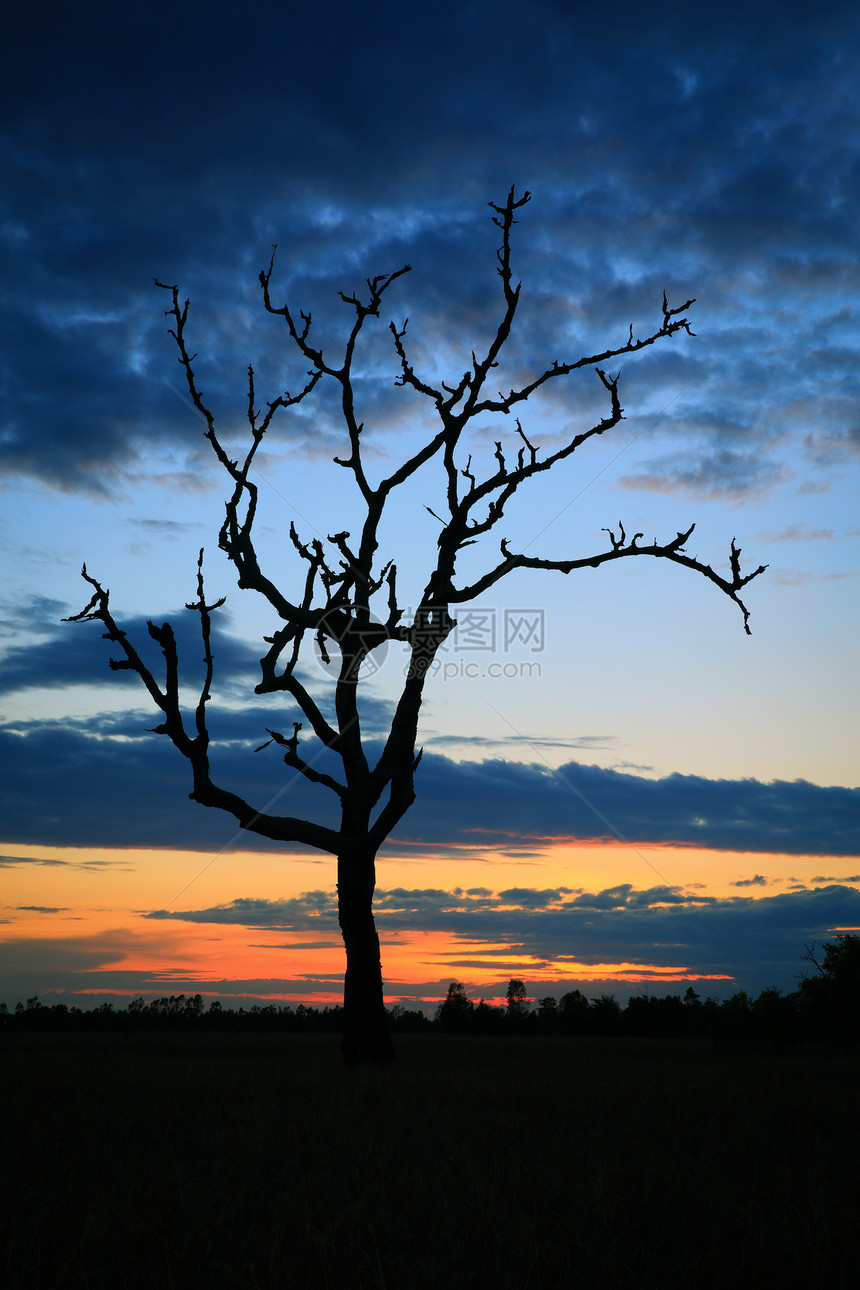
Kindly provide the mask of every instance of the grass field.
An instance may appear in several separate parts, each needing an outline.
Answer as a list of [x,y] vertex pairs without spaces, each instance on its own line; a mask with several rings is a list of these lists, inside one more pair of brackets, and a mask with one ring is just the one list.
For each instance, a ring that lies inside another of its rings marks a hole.
[[9,1290],[274,1288],[424,1290],[534,1290],[539,1287],[836,1287],[856,1284],[860,1204],[860,1057],[855,1050],[717,1050],[707,1042],[403,1036],[393,1069],[346,1071],[340,1068],[336,1036],[122,1035],[2,1035],[0,1085],[3,1109],[0,1283]]

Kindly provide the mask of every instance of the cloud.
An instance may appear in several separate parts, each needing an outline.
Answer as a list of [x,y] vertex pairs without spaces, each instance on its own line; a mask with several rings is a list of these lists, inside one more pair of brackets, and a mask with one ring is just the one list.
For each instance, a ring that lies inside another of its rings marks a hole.
[[[66,605],[56,599],[38,594],[31,594],[22,597],[17,603],[5,609],[0,629],[0,638],[6,637],[14,641],[24,632],[31,643],[34,636],[46,634],[56,634],[58,624],[62,616],[68,612]],[[24,554],[15,543],[4,543],[10,551],[19,555]]]
[[[479,735],[449,735],[444,734],[424,738],[424,746],[478,747],[485,751],[497,747],[501,749],[522,748],[522,738],[515,734],[490,738]],[[609,749],[619,741],[615,735],[593,735],[571,736],[564,739],[530,735],[529,744],[533,747],[549,749],[582,749],[587,751]],[[650,771],[651,767],[636,767]]]
[[94,971],[108,965],[120,962],[129,957],[134,936],[122,929],[113,929],[91,937],[50,937],[6,939],[0,942],[0,970],[4,976],[17,976],[28,971],[35,972],[33,987],[38,988],[41,984],[40,976],[58,971],[69,972]]
[[764,886],[769,882],[766,877],[758,874],[750,878],[738,880],[730,884],[737,887]]
[[[744,896],[720,899],[663,887],[637,891],[630,883],[592,893],[518,888],[497,892],[430,889],[380,889],[374,902],[382,944],[404,934],[443,932],[482,949],[475,963],[495,954],[523,963],[538,962],[544,965],[630,963],[662,969],[677,968],[681,974],[731,977],[792,988],[798,974],[802,945],[860,923],[860,891],[842,884],[755,898]],[[236,923],[248,927],[304,933],[320,931],[323,924],[336,931],[336,897],[332,891],[315,891],[284,901],[233,900],[228,905],[200,910],[153,911],[148,918],[199,923]]]
[[[10,304],[5,332],[4,467],[68,490],[110,491],[142,467],[141,445],[172,447],[187,466],[200,453],[199,428],[163,382],[173,363],[153,274],[187,289],[194,303],[201,378],[223,408],[241,415],[244,363],[236,338],[255,348],[256,273],[277,241],[282,288],[313,315],[320,334],[345,325],[337,293],[380,269],[411,262],[416,270],[397,300],[429,339],[444,331],[450,346],[484,329],[495,276],[484,202],[502,196],[514,179],[535,189],[543,215],[518,231],[523,279],[535,302],[521,346],[523,359],[554,357],[560,340],[592,342],[594,328],[621,329],[667,286],[673,299],[704,289],[709,334],[724,344],[713,380],[728,414],[767,388],[772,412],[806,392],[807,377],[792,355],[819,349],[833,387],[851,383],[850,268],[854,251],[856,12],[841,5],[805,13],[782,6],[776,28],[768,5],[755,3],[714,23],[669,5],[657,15],[629,2],[618,5],[611,59],[599,13],[552,0],[512,3],[403,7],[385,0],[368,10],[340,0],[324,9],[214,6],[206,17],[152,0],[143,12],[106,8],[84,29],[60,6],[46,25],[17,11],[4,30],[9,55],[1,94],[6,198],[0,210],[0,243]],[[748,453],[727,462],[709,451],[651,472],[655,486],[709,491],[766,488],[774,478],[754,457],[770,430],[753,424]],[[842,444],[853,442],[853,423],[841,411],[821,432]],[[386,381],[373,380],[370,407],[387,408]],[[263,354],[260,376],[274,375],[275,359]],[[39,47],[40,76],[31,77],[31,52]],[[457,284],[453,337],[448,293]],[[140,48],[159,49],[157,59],[140,60]],[[290,50],[287,100],[283,51]]]
[[558,890],[549,889],[543,890],[537,890],[526,888],[512,888],[499,892],[499,898],[502,902],[517,906],[529,908],[542,908],[558,902],[561,894]]
[[661,493],[683,492],[693,496],[719,496],[735,498],[754,495],[767,489],[786,476],[784,468],[764,458],[757,452],[739,452],[728,448],[715,452],[689,453],[663,458],[646,465],[642,471],[621,477],[618,484],[628,489]]
[[[518,846],[576,838],[687,845],[721,850],[831,856],[860,854],[860,831],[857,827],[860,788],[820,787],[805,781],[712,780],[678,773],[655,780],[571,761],[557,768],[496,760],[460,763],[426,751],[416,776],[417,800],[392,836],[392,844]],[[0,728],[0,803],[10,843],[128,847],[158,846],[219,849],[232,844],[278,850],[279,844],[239,831],[230,816],[189,803],[190,780],[186,764],[164,738],[146,734],[152,715],[134,712]],[[338,826],[337,802],[331,793],[286,770],[273,747],[255,755],[252,751],[271,716],[271,709],[247,707],[211,713],[213,777],[260,809]],[[368,702],[368,727],[387,721],[388,707]],[[316,765],[338,774],[338,762],[325,756]],[[382,749],[370,740],[367,749],[371,761]]]
[[21,865],[29,865],[51,867],[64,867],[97,872],[101,870],[115,869],[124,870],[128,867],[120,861],[99,860],[77,861],[72,861],[55,858],[33,857],[20,857],[4,855],[0,855],[0,868],[9,868]]
[[777,585],[786,586],[800,586],[813,580],[815,576],[812,572],[808,571],[788,570],[782,570],[776,569],[771,572],[772,579]]
[[[104,642],[102,624],[74,623],[58,624],[59,614],[52,624],[42,623],[39,629],[46,639],[8,650],[0,671],[0,694],[14,694],[31,688],[46,689],[63,688],[75,685],[103,685],[108,659],[121,657],[117,647]],[[259,677],[259,651],[229,633],[215,614],[212,626],[213,652],[217,655],[219,680],[226,685],[243,684],[251,690]],[[166,620],[172,624],[181,659],[186,662],[201,655],[198,616],[183,607],[154,618],[157,625]],[[157,677],[164,672],[159,648],[149,636],[146,617],[139,615],[122,621],[120,625]],[[114,686],[140,690],[140,680],[133,673],[117,672],[110,677]],[[84,589],[82,583],[81,608],[89,597],[89,588]]]
[[[387,978],[387,993],[400,997],[441,999],[452,976],[468,979],[470,967],[484,978],[491,963],[500,981],[513,976],[540,981],[529,993],[558,995],[577,985],[588,993],[636,991],[636,982],[649,981],[670,992],[682,981],[703,981],[708,992],[724,996],[741,987],[756,993],[770,984],[791,991],[801,973],[803,946],[860,925],[860,892],[842,882],[756,898],[748,895],[722,899],[660,886],[640,891],[628,883],[592,892],[563,889],[380,889],[374,902],[382,946],[404,943],[428,933],[444,934],[448,942],[433,942],[428,966],[439,970],[435,981],[407,985]],[[0,965],[7,1002],[37,993],[90,1004],[101,996],[200,992],[235,1001],[286,995],[312,1002],[319,995],[339,995],[340,972],[249,980],[217,978],[173,962],[159,924],[232,925],[267,934],[265,949],[274,950],[282,936],[284,950],[331,948],[339,943],[335,892],[327,888],[280,900],[241,897],[212,908],[150,911],[151,937],[121,927],[92,936],[0,940]],[[129,969],[124,964],[156,950],[161,961],[151,969]],[[478,994],[493,995],[493,987],[483,987]]]
[[257,929],[270,928],[281,930],[319,929],[326,919],[336,921],[336,900],[330,892],[314,891],[286,900],[272,900],[239,898],[227,905],[203,910],[178,912],[167,910],[157,910],[143,915],[149,919],[164,920],[177,919],[188,922],[239,925]]
[[160,535],[168,534],[179,537],[196,531],[197,527],[194,523],[163,518],[135,517],[130,521],[135,527],[139,527],[148,532],[154,532]]
[[417,780],[418,800],[394,836],[418,841],[480,838],[489,846],[524,838],[583,837],[621,838],[641,843],[662,841],[730,850],[769,851],[790,854],[857,854],[860,843],[857,825],[859,789],[818,787],[804,781],[763,783],[756,780],[707,780],[701,777],[676,774],[654,780],[570,761],[553,772],[547,767],[494,760],[456,764],[436,754],[426,753]]
[[789,541],[833,541],[835,536],[834,531],[830,529],[811,529],[801,524],[793,524],[777,532],[767,531],[757,534],[762,541],[776,542]]
[[[676,889],[661,887],[636,891],[630,883],[595,893],[575,892],[568,888],[541,890],[523,887],[507,889],[495,893],[488,888],[455,889],[377,889],[373,906],[382,926],[404,930],[436,930],[443,925],[453,926],[460,917],[521,913],[529,915],[538,911],[602,911],[639,910],[670,905],[704,906],[716,902],[714,898],[685,894]],[[198,910],[155,910],[144,915],[147,919],[235,925],[289,931],[318,930],[327,923],[336,930],[337,894],[329,890],[319,890],[282,900],[238,898],[224,905]]]

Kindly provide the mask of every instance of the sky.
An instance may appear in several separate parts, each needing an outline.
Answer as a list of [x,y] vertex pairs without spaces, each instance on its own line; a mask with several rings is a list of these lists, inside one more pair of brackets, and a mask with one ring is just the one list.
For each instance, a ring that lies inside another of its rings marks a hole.
[[[426,406],[402,387],[387,322],[408,323],[409,360],[426,380],[455,382],[499,326],[501,297],[490,203],[530,191],[511,238],[521,307],[498,374],[499,389],[659,327],[661,301],[689,306],[690,331],[616,362],[625,420],[516,494],[499,534],[528,555],[560,561],[603,551],[618,526],[665,542],[696,523],[687,550],[725,576],[734,538],[745,572],[768,566],[745,590],[751,636],[736,605],[697,573],[646,557],[569,574],[521,569],[463,610],[425,692],[416,803],[379,854],[376,907],[388,1001],[431,1009],[455,978],[475,997],[499,1002],[511,977],[524,978],[530,995],[731,992],[795,988],[806,946],[860,926],[857,640],[860,636],[860,267],[860,16],[849,2],[596,8],[565,0],[401,6],[392,3],[75,5],[44,0],[5,16],[0,97],[2,307],[0,359],[0,999],[90,1004],[193,992],[228,1002],[337,1002],[343,969],[331,856],[239,834],[233,819],[189,802],[189,770],[155,725],[143,689],[110,668],[98,625],[63,623],[90,599],[81,564],[107,588],[120,625],[145,650],[147,620],[173,622],[190,695],[203,657],[192,614],[198,550],[204,546],[207,595],[228,597],[214,624],[213,766],[221,783],[280,812],[329,821],[328,795],[288,773],[274,748],[252,751],[292,718],[284,704],[253,695],[272,612],[240,590],[216,542],[227,491],[178,368],[158,281],[181,286],[199,382],[227,443],[245,443],[248,363],[256,370],[258,403],[301,388],[306,367],[262,307],[258,278],[277,243],[272,296],[314,316],[312,337],[333,356],[351,321],[343,301],[374,275],[413,266],[389,291],[356,359],[368,472],[379,479],[431,432]],[[304,575],[287,536],[292,521],[304,542],[357,523],[349,475],[331,462],[346,444],[332,392],[321,387],[273,426],[258,458],[260,555],[287,591]],[[434,557],[444,478],[431,464],[393,502],[382,540],[408,608]],[[605,415],[606,394],[592,370],[555,381],[520,408],[523,431],[545,453]],[[371,750],[383,739],[404,669],[394,646],[364,685],[363,725]],[[516,451],[513,419],[485,413],[467,443],[476,469],[492,471],[496,440]],[[310,652],[302,672],[322,703],[329,692],[324,664]],[[496,541],[468,553],[474,571],[495,564]]]

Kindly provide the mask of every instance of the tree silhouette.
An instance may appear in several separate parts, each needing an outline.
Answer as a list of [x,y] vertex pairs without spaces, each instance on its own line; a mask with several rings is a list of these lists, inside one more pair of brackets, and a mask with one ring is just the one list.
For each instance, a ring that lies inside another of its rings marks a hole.
[[511,979],[506,990],[506,998],[507,1018],[511,1024],[522,1023],[529,1014],[529,1007],[530,1001],[526,993],[525,985],[522,979]]
[[[202,549],[197,564],[197,597],[188,607],[199,615],[206,672],[195,706],[182,710],[175,636],[170,623],[147,625],[165,660],[160,682],[110,613],[109,592],[83,568],[93,597],[73,621],[99,620],[120,654],[109,665],[137,673],[164,718],[155,731],[169,738],[191,765],[193,801],[231,813],[242,828],[286,844],[304,844],[336,855],[339,920],[346,951],[343,1054],[348,1063],[387,1059],[393,1054],[384,1012],[379,943],[373,913],[376,854],[414,800],[419,712],[428,669],[456,624],[451,610],[475,600],[516,568],[567,572],[645,556],[670,561],[703,575],[737,604],[750,631],[740,590],[763,569],[742,576],[739,550],[732,539],[727,578],[685,551],[694,525],[662,543],[608,527],[606,545],[576,558],[541,558],[513,550],[502,537],[498,553],[475,578],[458,577],[458,556],[496,529],[512,496],[532,478],[563,463],[588,441],[614,428],[623,418],[617,380],[601,365],[691,330],[685,315],[693,300],[672,309],[664,293],[659,324],[645,336],[635,337],[632,323],[625,342],[569,361],[554,360],[506,392],[487,392],[513,325],[521,294],[511,270],[511,231],[530,194],[516,197],[513,187],[503,205],[489,203],[502,238],[496,260],[502,295],[496,332],[486,349],[472,352],[470,366],[459,378],[435,384],[415,371],[407,350],[406,323],[389,327],[399,369],[395,383],[422,397],[436,420],[436,430],[389,474],[372,481],[364,455],[355,368],[363,331],[380,313],[384,296],[410,266],[366,280],[366,294],[340,294],[353,319],[338,361],[311,338],[312,315],[273,302],[273,259],[259,275],[265,311],[286,323],[287,334],[307,366],[307,380],[299,393],[283,393],[258,411],[253,368],[249,368],[247,417],[250,441],[243,457],[235,461],[199,388],[186,338],[189,301],[181,302],[178,287],[156,282],[172,296],[167,314],[192,401],[206,423],[205,436],[233,485],[218,543],[235,567],[239,588],[257,592],[274,611],[282,625],[267,639],[256,694],[290,695],[302,715],[290,734],[268,730],[287,766],[337,799],[339,826],[273,814],[215,782],[210,772],[207,714],[215,668],[210,641],[212,615],[224,602],[206,601]],[[259,489],[250,475],[256,454],[274,418],[301,404],[324,381],[336,388],[349,447],[336,464],[352,475],[364,515],[357,541],[345,530],[305,542],[291,523],[288,538],[305,567],[304,579],[294,591],[281,587],[262,566],[254,541]],[[509,415],[545,386],[588,367],[594,370],[607,398],[606,415],[546,454],[531,442],[517,417],[514,450],[499,442],[485,470],[460,448],[464,432],[483,414]],[[441,466],[445,489],[433,513],[441,528],[416,612],[406,615],[398,593],[396,563],[378,556],[382,516],[394,492],[435,458]],[[362,736],[357,690],[377,651],[394,641],[409,651],[405,679],[381,753],[373,762]],[[330,700],[319,701],[299,671],[300,658],[310,639],[337,673]],[[340,759],[337,775],[317,764],[326,749]],[[310,741],[299,745],[304,722],[310,727]]]
[[807,976],[800,981],[800,996],[803,1007],[814,1015],[825,1032],[845,1037],[857,1038],[860,1033],[860,937],[854,934],[838,934],[833,941],[824,943],[822,956],[816,953],[815,944],[806,947],[802,959],[815,967],[817,975]]
[[467,997],[464,985],[460,982],[454,981],[449,984],[446,998],[438,1007],[436,1011],[436,1018],[443,1029],[455,1032],[462,1032],[470,1029],[474,1010],[474,1003]]

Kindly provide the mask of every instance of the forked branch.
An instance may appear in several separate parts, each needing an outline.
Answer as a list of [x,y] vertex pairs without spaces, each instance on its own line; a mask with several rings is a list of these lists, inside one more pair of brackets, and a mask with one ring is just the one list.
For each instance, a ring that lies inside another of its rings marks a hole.
[[299,842],[335,854],[349,853],[356,841],[337,830],[295,817],[276,816],[255,808],[237,795],[216,785],[211,778],[208,756],[209,736],[206,726],[205,706],[210,697],[214,663],[210,640],[211,613],[225,603],[223,599],[210,605],[205,601],[201,551],[198,563],[198,599],[186,607],[199,613],[204,644],[205,675],[195,710],[196,736],[190,736],[185,728],[179,690],[178,654],[173,629],[169,621],[158,626],[150,621],[147,625],[150,636],[161,647],[165,668],[164,686],[160,686],[123,629],[118,626],[110,609],[110,593],[82,567],[82,577],[93,589],[93,595],[82,611],[64,620],[71,622],[100,621],[105,629],[103,636],[119,646],[123,657],[109,660],[111,670],[133,670],[140,678],[155,703],[164,715],[164,721],[151,732],[167,736],[191,764],[194,786],[189,798],[205,805],[220,808],[232,814],[243,828],[281,842]]

